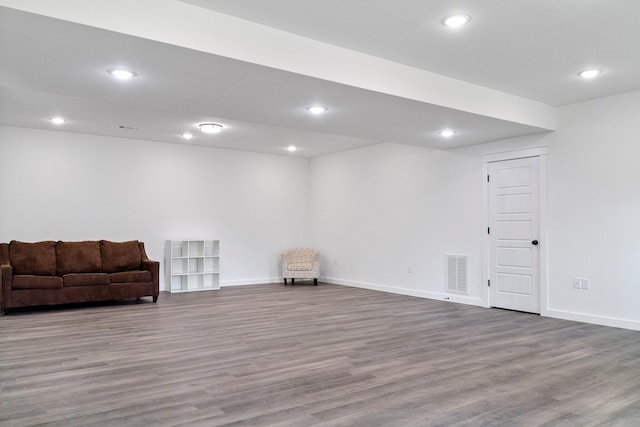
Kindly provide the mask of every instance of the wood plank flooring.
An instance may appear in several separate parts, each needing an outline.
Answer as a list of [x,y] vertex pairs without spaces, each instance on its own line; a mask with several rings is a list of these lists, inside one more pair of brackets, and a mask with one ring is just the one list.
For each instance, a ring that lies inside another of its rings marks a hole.
[[162,294],[157,305],[148,301],[20,311],[0,318],[0,426],[223,426],[611,426],[640,426],[640,332],[584,324],[495,309],[488,309],[332,285],[313,286],[272,284],[240,287],[190,294]]

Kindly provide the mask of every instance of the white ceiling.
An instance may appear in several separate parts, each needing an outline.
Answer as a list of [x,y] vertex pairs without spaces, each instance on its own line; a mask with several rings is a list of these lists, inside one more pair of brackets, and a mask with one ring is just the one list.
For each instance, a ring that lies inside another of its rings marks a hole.
[[[452,0],[322,0],[182,0],[189,3],[321,41],[549,104],[559,106],[640,88],[640,0]],[[439,23],[444,17],[454,13],[463,13],[472,16],[471,22],[459,31],[444,31]],[[604,68],[605,73],[600,80],[588,84],[575,78],[577,72],[590,67]]]
[[[44,0],[0,0],[0,124],[48,129],[290,155],[285,148],[292,143],[300,148],[294,155],[310,157],[382,142],[391,142],[443,149],[552,130],[551,107],[640,88],[640,59],[634,45],[640,40],[640,31],[629,17],[640,17],[640,2],[632,0],[604,1],[575,0],[551,1],[452,1],[310,0],[153,0],[112,0],[106,3],[98,0],[65,0],[66,8]],[[468,28],[452,32],[439,23],[451,11],[462,11],[473,16]],[[135,70],[139,76],[127,82],[114,81],[105,70],[123,64]],[[220,135],[204,136],[197,131],[198,122],[221,122],[226,127]],[[588,66],[603,67],[604,75],[593,81],[580,80],[575,73]],[[303,108],[314,103],[326,104],[330,109],[324,116],[312,116]],[[46,120],[57,113],[69,119],[65,126],[56,128]],[[448,126],[459,133],[445,141],[436,132]],[[196,137],[187,143],[179,136],[190,130]]]

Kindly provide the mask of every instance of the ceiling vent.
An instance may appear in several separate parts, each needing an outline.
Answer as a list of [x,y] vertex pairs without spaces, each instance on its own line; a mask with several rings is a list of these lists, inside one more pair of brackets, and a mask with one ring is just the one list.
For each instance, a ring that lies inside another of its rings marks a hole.
[[468,256],[464,255],[458,255],[446,254],[447,270],[447,291],[462,294],[468,295]]

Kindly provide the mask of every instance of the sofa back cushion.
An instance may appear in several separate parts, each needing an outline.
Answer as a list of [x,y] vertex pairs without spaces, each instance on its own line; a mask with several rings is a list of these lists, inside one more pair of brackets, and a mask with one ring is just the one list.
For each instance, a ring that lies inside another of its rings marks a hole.
[[9,249],[9,256],[14,275],[39,275],[43,276],[56,275],[56,243],[52,241],[46,241],[31,243],[20,242],[15,240],[10,242]]
[[141,255],[137,240],[122,242],[114,242],[103,240],[100,243],[100,251],[102,259],[102,271],[106,273],[113,273],[123,271],[136,270],[140,269],[141,261]]
[[62,275],[72,273],[97,273],[101,272],[102,266],[101,261],[99,241],[66,242],[58,241],[56,246],[57,274]]

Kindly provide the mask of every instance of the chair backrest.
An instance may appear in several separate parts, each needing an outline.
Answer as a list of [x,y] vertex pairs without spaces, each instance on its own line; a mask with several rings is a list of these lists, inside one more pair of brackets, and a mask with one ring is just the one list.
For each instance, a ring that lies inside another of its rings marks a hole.
[[282,256],[284,262],[314,262],[318,260],[319,256],[319,250],[312,248],[293,248],[285,251]]

